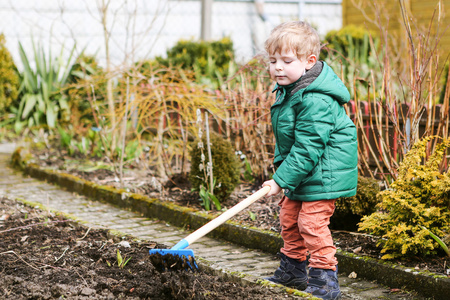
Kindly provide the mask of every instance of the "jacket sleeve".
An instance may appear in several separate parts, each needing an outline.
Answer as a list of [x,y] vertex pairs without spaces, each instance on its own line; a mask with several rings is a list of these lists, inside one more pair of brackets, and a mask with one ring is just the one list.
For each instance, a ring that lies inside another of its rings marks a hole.
[[286,189],[295,190],[299,185],[318,163],[325,150],[335,123],[335,115],[331,109],[330,100],[326,95],[319,95],[311,93],[306,96],[301,103],[298,104],[293,108],[296,112],[295,129],[295,140],[290,152],[278,168],[273,178],[281,188]]

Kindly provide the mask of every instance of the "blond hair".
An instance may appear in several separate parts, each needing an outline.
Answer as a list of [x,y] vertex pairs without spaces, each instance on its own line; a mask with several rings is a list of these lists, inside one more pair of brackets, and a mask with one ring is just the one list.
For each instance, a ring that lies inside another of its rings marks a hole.
[[279,25],[274,28],[265,43],[265,49],[268,54],[272,55],[276,53],[280,53],[284,50],[291,50],[297,53],[298,59],[303,59],[311,55],[315,55],[319,59],[320,49],[320,39],[318,34],[315,29],[311,27],[308,23],[301,21],[289,21],[291,22],[286,22]]

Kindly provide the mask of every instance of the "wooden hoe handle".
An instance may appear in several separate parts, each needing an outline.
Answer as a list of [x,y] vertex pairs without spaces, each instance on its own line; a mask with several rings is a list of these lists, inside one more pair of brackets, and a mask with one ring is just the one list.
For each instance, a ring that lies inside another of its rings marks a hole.
[[270,191],[270,186],[265,186],[259,190],[223,213],[219,216],[201,227],[192,233],[184,239],[190,244],[194,243],[196,241],[200,238],[204,236],[217,227],[228,220],[232,217],[246,208],[250,205],[264,196]]

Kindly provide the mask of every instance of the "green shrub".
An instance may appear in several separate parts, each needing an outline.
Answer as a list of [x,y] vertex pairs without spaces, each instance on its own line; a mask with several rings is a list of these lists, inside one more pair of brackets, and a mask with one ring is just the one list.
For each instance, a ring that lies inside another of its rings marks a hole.
[[339,198],[336,202],[336,209],[331,221],[330,228],[338,230],[348,230],[355,231],[358,227],[357,225],[363,217],[371,214],[376,211],[379,200],[377,199],[377,195],[380,191],[380,186],[378,181],[371,178],[360,176],[358,179],[357,194],[352,197]]
[[63,88],[65,88],[72,64],[72,60],[75,49],[75,44],[72,48],[67,59],[63,54],[64,45],[62,46],[59,56],[53,56],[51,50],[46,54],[43,45],[34,45],[33,41],[32,56],[26,53],[21,43],[19,43],[19,51],[24,70],[20,74],[20,102],[18,108],[15,112],[15,128],[16,132],[20,132],[26,127],[30,128],[36,126],[41,127],[55,128],[57,124],[64,123],[69,123],[71,112],[68,104],[67,97],[63,92]]
[[[167,51],[167,58],[156,57],[157,62],[167,67],[175,66],[185,70],[195,70],[197,79],[203,83],[211,84],[216,80],[220,81],[230,75],[230,64],[233,63],[234,53],[232,40],[227,37],[217,41],[203,41],[181,40],[172,48]],[[202,82],[206,80],[210,82]]]
[[[103,68],[99,66],[95,56],[91,56],[82,54],[76,60],[72,67],[67,80],[67,84],[66,94],[68,95],[68,99],[72,114],[71,114],[73,121],[77,122],[81,120],[92,122],[92,110],[89,101],[95,97],[96,101],[103,101],[106,94],[106,77],[104,73]],[[93,85],[95,94],[93,96],[92,87]]]
[[[350,91],[351,95],[354,99],[359,98],[363,100],[368,97],[367,91],[372,82],[376,83],[375,91],[379,91],[383,90],[381,85],[383,78],[382,67],[379,62],[383,60],[382,56],[384,53],[380,49],[380,39],[374,34],[366,30],[362,27],[358,27],[353,25],[349,25],[339,30],[335,30],[328,32],[323,42],[325,44],[324,51],[321,51],[320,58],[328,63],[338,74],[342,74],[342,79],[347,86],[354,86]],[[373,95],[376,97],[381,97],[384,95]],[[373,43],[370,42],[372,37]]]
[[5,45],[5,38],[3,34],[0,34],[0,112],[4,112],[6,109],[18,96],[19,80],[18,72],[10,53]]
[[441,174],[438,169],[446,150],[450,145],[450,140],[445,140],[436,146],[436,151],[427,157],[427,145],[434,137],[427,137],[413,145],[412,149],[408,152],[399,166],[398,177],[392,184],[390,189],[380,192],[378,196],[380,200],[379,211],[363,218],[359,230],[383,237],[379,241],[379,245],[382,246],[383,259],[391,259],[399,257],[436,255],[440,246],[430,235],[429,231],[441,238],[445,238],[450,232],[450,176],[448,172]]
[[[219,202],[223,202],[234,190],[239,181],[241,164],[236,155],[231,143],[217,134],[212,133],[210,137],[212,157],[213,175],[216,183],[213,191]],[[205,187],[209,187],[209,178],[205,178],[205,171],[201,166],[206,166],[209,161],[206,148],[206,137],[202,137],[202,142],[205,148],[203,152],[201,147],[198,146],[199,140],[191,144],[190,156],[191,158],[191,167],[189,175],[189,180],[194,190],[200,190],[201,186]],[[205,159],[202,163],[202,154]]]
[[371,36],[375,39],[377,39],[377,35],[373,32],[367,31],[364,27],[352,25],[348,25],[338,30],[332,30],[327,33],[323,41],[323,43],[328,51],[321,51],[321,59],[326,59],[330,54],[330,52],[335,51],[339,52],[343,57],[347,58],[352,55],[351,52],[353,48],[358,49],[361,57],[369,57],[372,51],[369,44],[369,37]]
[[374,179],[366,177],[359,176],[358,180],[357,191],[356,195],[352,197],[348,197],[339,199],[336,203],[336,211],[343,213],[351,213],[362,216],[372,214],[376,209],[376,205],[378,204],[377,195],[380,191],[380,186],[378,181]]
[[130,67],[129,73],[134,74],[138,74],[142,75],[143,78],[149,78],[156,75],[154,74],[161,70],[159,70],[161,66],[161,64],[156,60],[151,59],[149,60],[142,60],[135,62],[131,68]]

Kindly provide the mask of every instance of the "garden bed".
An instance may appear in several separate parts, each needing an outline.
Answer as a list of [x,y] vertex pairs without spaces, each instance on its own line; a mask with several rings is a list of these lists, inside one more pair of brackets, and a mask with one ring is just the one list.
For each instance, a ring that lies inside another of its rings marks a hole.
[[[52,152],[51,150],[39,151],[34,150],[32,161],[41,167],[61,171],[101,185],[111,186],[120,189],[124,189],[130,192],[146,196],[197,210],[203,210],[198,193],[192,191],[190,184],[186,177],[179,174],[173,176],[167,180],[160,180],[152,171],[134,167],[126,170],[123,176],[123,185],[119,181],[112,170],[94,167],[101,164],[92,160],[86,161],[74,160],[59,152]],[[381,249],[377,244],[379,238],[366,234],[339,229],[341,223],[340,216],[334,215],[331,220],[332,234],[338,249],[343,251],[377,259],[381,258]],[[253,204],[247,209],[235,216],[232,220],[246,226],[279,233],[281,230],[278,216],[279,212],[278,202],[281,196],[276,196],[262,199]],[[418,257],[392,261],[394,264],[417,270],[426,271],[450,277],[450,258],[444,255],[431,257]],[[261,187],[259,185],[241,184],[227,200],[221,204],[223,208],[230,208]],[[217,213],[213,211],[209,213]]]
[[[70,191],[76,192],[100,201],[106,201],[117,206],[136,211],[147,217],[160,219],[177,226],[189,226],[194,230],[220,213],[216,211],[205,212],[200,206],[198,194],[191,192],[188,184],[182,176],[175,176],[167,181],[158,180],[151,171],[143,168],[128,168],[125,173],[122,186],[112,172],[91,166],[107,165],[101,161],[70,158],[61,153],[35,152],[31,156],[26,149],[20,148],[12,155],[12,163],[30,176],[48,181]],[[334,231],[335,240],[339,249],[337,255],[340,262],[340,272],[342,276],[357,274],[358,278],[369,280],[375,280],[380,284],[418,292],[428,298],[445,299],[450,291],[448,275],[431,271],[427,266],[431,260],[421,260],[427,264],[422,270],[419,266],[420,261],[416,259],[405,261],[398,260],[386,263],[378,259],[380,255],[380,249],[376,247],[369,251],[368,245],[375,245],[378,238],[356,232]],[[214,237],[235,242],[247,247],[258,247],[258,249],[275,254],[283,243],[278,233],[279,227],[276,208],[279,198],[260,199],[243,213],[233,218],[232,222],[223,225],[210,233]],[[247,196],[259,187],[241,184],[223,205],[228,208]],[[445,257],[436,257],[437,261],[436,265],[443,261],[444,273],[448,269]],[[256,212],[261,212],[262,218],[257,217]],[[257,242],[262,238],[266,241],[262,244]],[[252,228],[250,223],[260,225]],[[256,205],[261,207],[255,210]]]
[[[62,216],[43,211],[6,198],[0,198],[0,283],[0,298],[7,299],[151,299],[290,299],[300,298],[277,288],[257,285],[244,285],[237,281],[227,280],[222,277],[211,275],[202,270],[195,272],[184,270],[161,271],[151,262],[148,250],[156,245],[151,242],[140,242],[127,237],[117,237],[106,230],[89,229]],[[124,261],[119,267],[117,250]]]

